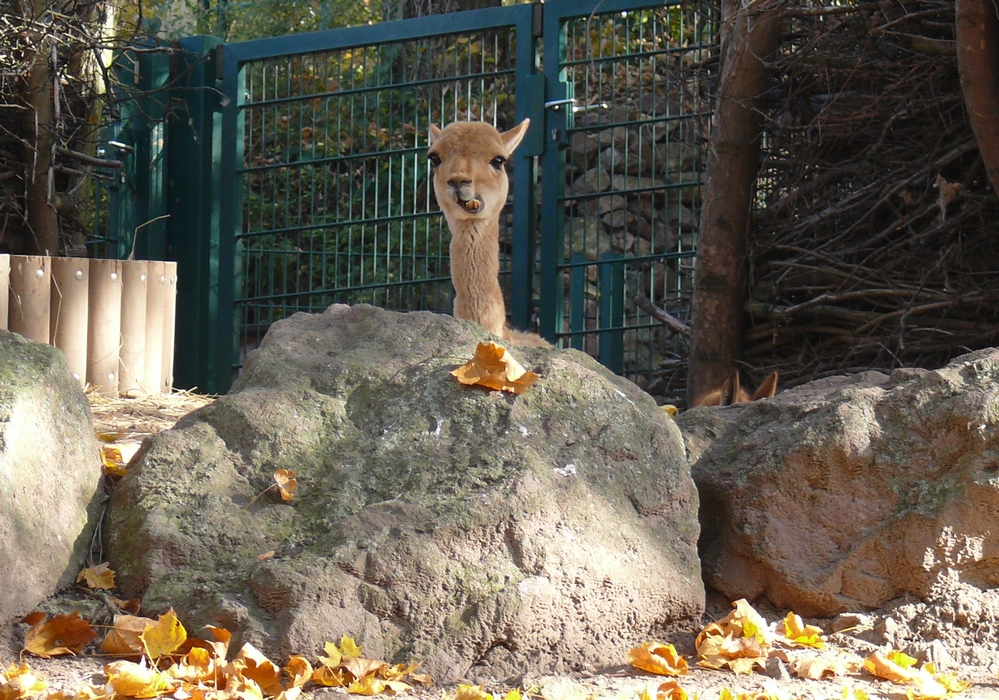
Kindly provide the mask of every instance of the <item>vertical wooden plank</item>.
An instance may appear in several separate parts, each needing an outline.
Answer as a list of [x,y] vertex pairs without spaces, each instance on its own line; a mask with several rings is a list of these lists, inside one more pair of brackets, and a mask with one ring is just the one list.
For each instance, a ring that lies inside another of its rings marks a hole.
[[8,330],[9,289],[10,277],[10,254],[0,254],[0,329]]
[[143,260],[128,260],[122,262],[121,333],[121,347],[119,355],[119,393],[132,395],[146,393],[142,385],[145,370],[146,338],[146,312],[148,281],[148,262]]
[[167,282],[164,261],[148,261],[148,276],[146,301],[145,358],[142,387],[148,393],[161,392],[163,364],[163,340],[164,326],[163,311],[165,306],[163,300],[167,290]]
[[103,394],[117,395],[118,381],[122,286],[121,281],[122,260],[91,260],[89,295],[90,313],[88,335],[88,358],[87,381]]
[[89,292],[89,260],[84,258],[51,258],[51,275],[52,283],[50,307],[50,324],[51,344],[61,350],[66,357],[73,376],[85,387],[87,379]]
[[163,327],[161,391],[168,394],[172,392],[174,375],[173,368],[176,318],[177,280],[177,262],[164,262],[164,269],[166,280],[166,290],[162,301],[164,323]]
[[50,293],[51,275],[50,258],[41,256],[11,256],[10,288],[9,297],[9,329],[31,340],[47,344],[49,340],[50,322]]

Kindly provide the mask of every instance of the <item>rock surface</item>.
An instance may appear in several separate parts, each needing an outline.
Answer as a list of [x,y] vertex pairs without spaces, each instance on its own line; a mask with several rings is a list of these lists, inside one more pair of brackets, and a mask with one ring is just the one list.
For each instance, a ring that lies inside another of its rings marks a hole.
[[[643,642],[672,622],[700,614],[704,601],[697,554],[697,499],[677,428],[647,395],[578,352],[515,347],[514,355],[543,378],[519,397],[461,386],[450,374],[488,334],[476,325],[429,313],[399,314],[363,306],[333,306],[321,315],[298,314],[273,326],[230,394],[146,442],[114,494],[105,531],[111,562],[126,595],[142,594],[147,614],[173,606],[187,625],[218,624],[276,656],[320,650],[324,641],[353,634],[372,658],[419,660],[439,680],[507,675],[619,659],[629,644]],[[273,472],[282,468],[296,470],[299,485],[293,502],[283,503],[273,487]]]
[[97,493],[101,474],[101,464],[88,401],[77,381],[72,376],[63,354],[53,347],[28,341],[16,334],[0,330],[0,572],[0,620],[22,615],[62,587],[72,583],[90,546],[90,536],[98,511]]
[[698,408],[678,415],[701,500],[702,552],[705,580],[730,599],[766,597],[777,606],[805,615],[826,616],[876,607],[904,593],[931,600],[935,590],[958,580],[982,590],[999,585],[999,386],[999,349],[990,349],[963,356],[940,370],[899,369],[889,376],[875,372],[820,380],[779,394],[773,399],[723,408]]

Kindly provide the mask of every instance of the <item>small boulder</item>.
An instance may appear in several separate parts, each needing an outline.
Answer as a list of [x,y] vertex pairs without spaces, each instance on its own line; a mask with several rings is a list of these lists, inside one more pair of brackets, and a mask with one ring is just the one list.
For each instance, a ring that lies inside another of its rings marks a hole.
[[75,579],[89,548],[93,524],[98,516],[98,488],[101,476],[101,464],[88,400],[72,375],[63,354],[54,347],[33,342],[8,331],[0,331],[0,571],[0,621],[22,615]]
[[999,414],[999,349],[989,349],[967,355],[938,370],[898,369],[889,376],[876,372],[820,380],[779,394],[773,399],[721,408],[697,408],[678,415],[701,500],[702,554],[706,582],[731,599],[766,597],[777,606],[808,616],[833,616],[843,612],[871,609],[907,592],[926,599],[943,580],[956,576],[978,589],[999,586]]
[[[477,325],[426,312],[399,314],[361,305],[329,307],[322,315],[298,314],[273,326],[230,393],[146,442],[113,497],[105,532],[111,560],[127,595],[140,594],[149,613],[173,606],[187,625],[216,624],[278,657],[320,651],[324,642],[352,634],[376,659],[420,661],[437,678],[485,677],[606,663],[676,621],[698,615],[704,606],[697,551],[696,492],[688,473],[680,433],[650,397],[579,352],[515,347],[512,354],[543,378],[519,397],[460,385],[450,374],[488,334]],[[293,501],[284,502],[274,486],[274,471],[295,469],[299,485]]]

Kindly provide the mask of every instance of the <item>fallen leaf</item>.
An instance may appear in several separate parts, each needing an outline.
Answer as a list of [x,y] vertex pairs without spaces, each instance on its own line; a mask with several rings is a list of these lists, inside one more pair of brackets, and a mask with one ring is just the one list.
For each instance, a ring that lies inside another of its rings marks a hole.
[[842,689],[841,700],[869,700],[867,693],[861,689],[852,687],[851,685],[847,685]]
[[905,655],[898,656],[899,652],[889,652],[888,658],[880,652],[874,652],[864,660],[863,669],[879,678],[885,679],[897,684],[911,683],[919,673],[911,668],[911,664],[907,665],[909,658],[914,664],[915,660]]
[[813,657],[799,658],[791,662],[791,670],[797,677],[813,680],[819,680],[841,675],[858,670],[845,661],[839,658]]
[[[258,650],[251,644],[245,643],[233,661],[226,669],[227,673],[237,676],[242,679],[252,680],[265,695],[275,695],[282,690],[281,677],[281,669]],[[248,692],[254,692],[251,688]]]
[[273,558],[275,555],[275,550],[270,550],[260,554],[256,557],[257,561],[264,561]]
[[216,663],[210,650],[203,647],[193,647],[180,660],[165,670],[164,675],[193,684],[208,682],[214,683],[217,675]]
[[689,666],[686,660],[677,653],[673,645],[653,641],[629,651],[626,658],[627,663],[642,670],[661,675],[674,676],[686,675],[689,671]]
[[355,640],[351,637],[345,635],[341,637],[340,650],[343,657],[360,657],[362,653],[362,647],[356,644]]
[[313,669],[310,663],[305,657],[298,655],[293,655],[289,659],[284,668],[284,670],[291,682],[292,687],[301,687],[310,680],[313,674]]
[[139,655],[144,652],[141,636],[148,623],[155,623],[149,618],[127,615],[116,615],[113,620],[113,625],[106,635],[100,646],[102,652],[114,655],[126,656]]
[[105,672],[108,678],[105,688],[108,695],[112,695],[139,698],[153,698],[175,689],[179,685],[178,681],[168,678],[155,669],[146,667],[144,663],[136,663],[129,661],[116,661],[105,666]]
[[37,656],[48,658],[53,656],[79,653],[91,641],[97,636],[89,621],[80,619],[77,610],[72,613],[55,616],[48,621],[43,617],[25,634],[24,650]]
[[934,678],[950,692],[955,694],[963,691],[972,685],[970,682],[960,679],[954,674],[939,673],[936,668],[934,663],[928,662],[923,666],[923,670],[933,675]]
[[675,417],[678,411],[677,406],[670,404],[666,404],[660,407],[665,413],[671,417]]
[[20,620],[21,623],[26,624],[33,626],[47,617],[46,613],[39,611],[34,612],[30,613]]
[[8,670],[4,672],[0,666],[0,700],[20,700],[37,695],[44,691],[48,686],[47,682],[36,675],[25,662],[17,665],[12,664]]
[[154,661],[163,656],[171,654],[177,650],[187,639],[187,633],[172,608],[165,614],[160,616],[156,622],[148,622],[140,636],[145,652],[150,659]]
[[822,635],[822,630],[818,627],[810,625],[804,625],[802,618],[790,611],[778,627],[778,631],[790,642],[794,645],[822,649],[825,644],[825,639]]
[[658,687],[656,694],[656,700],[689,700],[688,693],[680,686],[678,681],[672,680],[665,682]]
[[76,583],[84,582],[87,587],[96,590],[109,590],[114,588],[114,571],[109,569],[109,563],[102,563],[94,567],[88,567],[81,570],[76,579]]
[[755,669],[764,670],[770,644],[765,621],[743,598],[733,603],[734,610],[721,620],[707,625],[698,635],[695,641],[699,666],[716,669],[728,668],[738,673],[752,673]]
[[481,685],[459,685],[456,691],[455,700],[493,700],[493,695],[485,691]]
[[106,473],[113,476],[122,476],[128,471],[119,448],[106,445],[100,445],[100,452],[103,466]]
[[478,344],[473,359],[451,372],[461,384],[479,386],[490,389],[506,391],[516,394],[521,394],[536,381],[540,376],[528,371],[511,356],[504,347],[492,341]]
[[288,502],[292,501],[294,497],[294,493],[297,487],[297,479],[294,478],[296,474],[295,470],[279,469],[273,473],[274,479],[279,488],[280,494],[283,501]]

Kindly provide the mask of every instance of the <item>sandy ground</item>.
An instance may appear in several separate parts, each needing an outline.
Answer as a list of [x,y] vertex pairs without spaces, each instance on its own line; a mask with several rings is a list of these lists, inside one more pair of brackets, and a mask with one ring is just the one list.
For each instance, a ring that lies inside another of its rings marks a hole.
[[[876,611],[858,612],[830,620],[807,620],[827,633],[828,646],[820,653],[827,658],[860,660],[878,649],[896,648],[974,684],[956,698],[999,700],[999,590],[980,591],[955,580],[942,580],[930,601],[897,600]],[[862,672],[820,681],[791,678],[791,664],[773,658],[765,673],[743,675],[694,667],[678,681],[692,699],[696,693],[701,700],[716,700],[724,687],[734,693],[774,693],[780,698],[808,700],[840,700],[846,685],[862,690],[872,699],[905,700],[907,687],[880,680]],[[622,649],[619,659],[609,659],[606,666],[549,675],[529,675],[504,679],[483,679],[486,690],[498,694],[516,686],[532,697],[554,700],[586,700],[603,697],[636,700],[643,689],[656,689],[666,678],[638,671],[624,664],[627,649]],[[114,399],[90,394],[97,432],[113,436],[126,461],[144,437],[172,426],[178,418],[211,401],[212,397],[179,393],[135,399]],[[43,659],[21,654],[26,625],[10,621],[0,627],[0,660],[5,668],[21,658],[48,681],[50,689],[64,691],[69,697],[88,683],[104,683],[103,667],[110,659],[97,654]],[[681,626],[661,641],[673,643],[679,652],[692,659],[696,634],[704,624],[724,617],[731,609],[730,602],[710,593],[704,619]],[[74,589],[49,601],[40,608],[53,613],[80,609],[82,618],[107,621],[107,611],[101,602]],[[422,700],[454,694],[455,688],[435,686],[413,694]],[[307,688],[306,696],[321,700],[347,694],[340,689]],[[758,601],[756,608],[770,623],[781,619],[785,613]],[[789,661],[814,651],[788,651]]]

